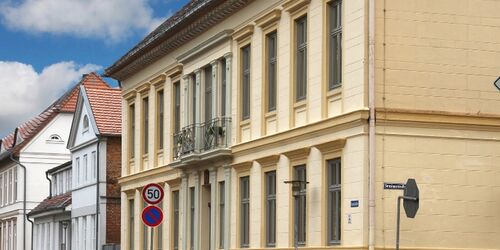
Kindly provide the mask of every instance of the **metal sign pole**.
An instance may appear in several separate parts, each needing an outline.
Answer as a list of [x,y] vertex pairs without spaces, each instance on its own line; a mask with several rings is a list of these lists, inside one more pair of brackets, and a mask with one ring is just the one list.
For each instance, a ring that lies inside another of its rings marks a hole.
[[403,198],[403,196],[399,196],[398,198],[397,207],[397,220],[396,237],[396,250],[399,250],[400,234],[400,213],[401,201]]
[[154,228],[152,227],[150,227],[151,231],[151,238],[150,247],[151,245],[150,249],[153,250],[154,250],[153,246],[154,236]]
[[298,248],[298,220],[299,216],[298,215],[299,211],[298,206],[298,197],[296,196],[294,196],[295,204],[294,203],[295,207],[294,209],[295,211],[294,230],[294,246],[295,250],[299,249]]

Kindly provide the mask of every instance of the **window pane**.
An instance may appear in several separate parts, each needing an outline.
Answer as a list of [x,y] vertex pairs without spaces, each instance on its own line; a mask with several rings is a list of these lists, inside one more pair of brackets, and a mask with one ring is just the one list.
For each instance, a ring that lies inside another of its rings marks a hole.
[[173,246],[174,250],[177,250],[179,245],[179,191],[175,191],[172,193],[173,199],[172,197],[173,205]]
[[267,72],[268,73],[267,80],[268,85],[267,94],[268,99],[267,102],[267,110],[268,112],[272,111],[276,109],[276,86],[277,78],[276,80],[277,73],[276,75],[277,49],[277,34],[278,33],[274,32],[267,35],[267,49],[268,47],[267,55],[267,59],[268,63]]
[[219,183],[219,248],[224,248],[224,237],[225,209],[225,182],[223,181]]
[[149,129],[149,102],[147,97],[143,99],[143,144],[143,154],[147,154],[148,152],[148,147],[149,141],[148,143]]
[[222,84],[221,89],[222,87],[221,94],[221,113],[224,118],[226,115],[226,74],[226,62],[224,58],[221,63],[221,72]]
[[305,99],[307,95],[307,17],[305,16],[300,18],[295,21],[296,43],[297,48],[296,49],[296,76],[295,97],[296,101],[299,101]]
[[129,142],[130,140],[129,149],[130,158],[134,158],[135,150],[134,151],[135,139],[135,105],[131,103],[129,113],[129,118],[130,123],[129,125],[130,131],[130,135]]
[[174,90],[175,95],[174,97],[175,99],[174,104],[175,102],[174,119],[175,119],[174,124],[174,132],[176,132],[180,131],[180,84],[181,83],[178,82],[174,83]]
[[158,149],[163,149],[163,145],[164,143],[163,139],[164,123],[164,93],[161,89],[158,93],[157,98],[158,104],[157,113],[158,111],[157,121],[158,133],[157,137],[158,141]]
[[250,45],[244,46],[246,47],[241,48],[242,62],[242,67],[241,71],[242,77],[242,94],[241,92],[242,98],[242,120],[245,120],[250,118]]
[[266,211],[266,246],[271,247],[275,247],[276,225],[276,171],[271,171],[266,173],[266,188],[265,186],[266,194]]
[[190,190],[190,249],[194,249],[194,227],[195,209],[195,191],[194,187],[191,187]]
[[[298,245],[304,246],[306,242],[306,189],[306,185],[302,185],[299,194],[300,194],[298,198],[295,202],[295,216],[297,225],[298,235]],[[306,181],[306,165],[300,165],[295,167],[294,176],[296,180]]]
[[134,236],[134,200],[129,200],[129,249],[134,249],[134,241],[135,243]]
[[212,68],[211,66],[207,66],[204,70],[205,76],[205,112],[205,121],[210,121],[212,118]]
[[197,123],[196,115],[197,117],[196,110],[197,95],[196,88],[196,77],[197,76],[193,75],[192,80],[192,111],[191,109],[192,115],[192,121],[193,125],[196,121]]
[[342,66],[341,68],[342,60],[342,47],[341,43],[342,39],[341,12],[341,0],[330,2],[329,7],[329,59],[329,88],[330,90],[340,86],[342,81]]
[[341,206],[341,162],[339,158],[331,160],[327,161],[328,171],[328,181],[327,185],[328,191],[328,209],[327,207],[328,215],[328,244],[339,244],[341,231],[340,232]]
[[249,177],[247,176],[245,177],[241,177],[240,180],[240,196],[241,202],[240,207],[241,205],[240,216],[240,222],[241,226],[240,231],[240,247],[245,248],[249,246],[249,213],[250,215],[249,206]]

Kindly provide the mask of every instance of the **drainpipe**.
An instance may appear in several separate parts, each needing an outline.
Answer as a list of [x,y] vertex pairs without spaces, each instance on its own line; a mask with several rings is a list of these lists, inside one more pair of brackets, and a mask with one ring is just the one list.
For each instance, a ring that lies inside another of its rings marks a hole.
[[[31,239],[33,239],[34,229],[34,221],[33,221],[30,219],[28,214],[26,214],[26,219],[30,222],[31,226]],[[35,249],[34,248],[34,245],[32,241],[31,248],[31,250]]]
[[97,140],[96,159],[96,211],[95,228],[95,232],[96,236],[95,241],[96,239],[95,245],[97,250],[99,249],[99,212],[100,208],[99,204],[100,200],[100,190],[99,186],[100,186],[99,180],[100,176],[100,152],[100,145],[101,137],[97,135],[98,141]]
[[52,198],[52,182],[50,178],[47,176],[49,175],[47,171],[46,173],[46,178],[49,182],[49,199]]
[[368,244],[369,250],[375,250],[375,245],[376,201],[375,197],[376,187],[375,175],[376,169],[376,151],[375,132],[376,134],[375,125],[375,48],[375,0],[369,0],[368,5],[368,53],[368,73],[369,109],[370,113],[369,118],[369,192],[369,215],[368,213],[369,222],[368,229],[369,233]]
[[18,128],[16,128],[14,134],[13,144],[9,153],[9,156],[12,161],[16,163],[21,167],[23,168],[23,176],[24,180],[23,185],[24,185],[23,194],[23,215],[25,218],[23,218],[23,250],[26,250],[26,219],[27,214],[26,211],[27,211],[26,207],[27,201],[26,203],[27,191],[27,182],[26,177],[27,179],[27,174],[26,167],[17,160],[14,158],[13,154],[14,148],[16,144],[18,132]]

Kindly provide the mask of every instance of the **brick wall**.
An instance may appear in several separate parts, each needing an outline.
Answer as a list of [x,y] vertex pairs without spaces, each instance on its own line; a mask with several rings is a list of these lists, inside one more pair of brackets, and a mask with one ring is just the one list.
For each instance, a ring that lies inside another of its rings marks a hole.
[[120,198],[120,187],[118,183],[118,179],[121,174],[121,137],[109,137],[107,143],[107,152],[106,184],[107,182],[106,189],[107,202],[106,209],[106,237],[107,235],[106,244],[120,244],[120,219],[121,215]]

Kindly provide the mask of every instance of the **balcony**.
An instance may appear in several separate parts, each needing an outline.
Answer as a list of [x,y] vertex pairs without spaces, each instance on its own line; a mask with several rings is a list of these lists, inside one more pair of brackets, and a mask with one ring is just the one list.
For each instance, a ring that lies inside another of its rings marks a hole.
[[180,161],[186,163],[202,160],[209,158],[216,158],[220,156],[225,156],[230,155],[230,150],[228,146],[230,141],[231,118],[219,117],[203,123],[192,124],[183,128],[173,136],[173,155],[174,161]]

